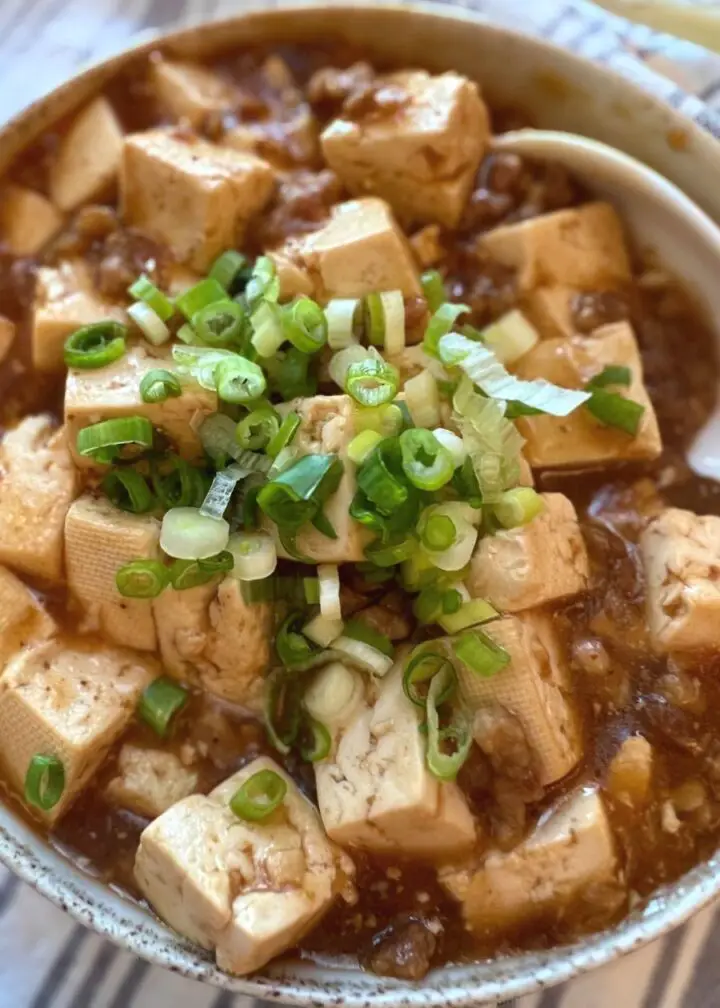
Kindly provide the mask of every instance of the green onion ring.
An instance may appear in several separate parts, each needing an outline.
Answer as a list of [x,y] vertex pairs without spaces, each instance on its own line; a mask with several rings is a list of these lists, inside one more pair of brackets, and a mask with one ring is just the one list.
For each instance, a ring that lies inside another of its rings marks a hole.
[[123,469],[109,471],[104,477],[101,483],[102,490],[114,506],[129,513],[142,514],[153,510],[156,505],[156,500],[144,476],[132,469]]
[[[403,688],[406,695],[411,702],[417,706],[425,708],[427,698],[427,690],[423,693],[419,692],[418,685],[424,683],[429,687],[430,682],[446,665],[452,669],[452,665],[448,658],[442,653],[428,649],[428,645],[422,645],[413,651],[405,666],[403,677]],[[445,702],[450,697],[454,684],[450,684],[444,695],[439,696],[438,704]]]
[[138,705],[138,715],[147,724],[162,738],[167,736],[174,716],[184,707],[189,698],[188,691],[173,680],[165,676],[161,676],[148,685],[141,695]]
[[37,753],[31,758],[25,778],[24,791],[25,799],[27,803],[45,812],[49,811],[57,805],[61,798],[65,789],[65,770],[62,761],[56,756]]
[[115,576],[115,581],[118,592],[124,597],[139,599],[150,599],[159,596],[168,584],[170,580],[168,570],[161,561],[150,559],[137,559],[119,568]]
[[257,772],[247,779],[235,793],[229,803],[232,812],[240,819],[252,822],[262,821],[274,812],[283,802],[287,793],[287,781],[273,770],[265,769]]
[[141,398],[144,402],[152,404],[164,402],[169,398],[182,396],[182,388],[177,376],[168,370],[164,369],[152,369],[145,374],[141,380],[139,389]]
[[79,369],[98,369],[113,363],[124,355],[126,348],[127,327],[115,320],[106,320],[81,327],[66,338],[64,346],[64,359],[66,366]]
[[291,342],[296,349],[306,354],[313,354],[320,350],[327,342],[327,322],[324,311],[317,303],[307,296],[299,296],[283,308],[282,317],[282,324],[285,338]]
[[332,742],[330,734],[325,725],[306,714],[301,722],[298,740],[298,746],[301,758],[307,762],[315,763],[326,758],[329,754]]
[[398,391],[400,383],[399,373],[396,368],[381,358],[369,357],[362,360],[351,363],[346,373],[345,382],[345,391],[357,402],[364,407],[374,407],[389,402],[394,399]]

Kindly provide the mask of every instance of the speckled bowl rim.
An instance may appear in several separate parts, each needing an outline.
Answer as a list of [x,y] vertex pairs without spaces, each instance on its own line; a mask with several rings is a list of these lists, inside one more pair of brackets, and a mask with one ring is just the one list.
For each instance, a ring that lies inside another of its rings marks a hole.
[[[36,835],[9,805],[0,805],[0,862],[83,925],[147,961],[196,980],[248,996],[318,1008],[343,1004],[349,1008],[378,1008],[382,1006],[475,1006],[528,994],[559,983],[604,964],[663,935],[701,909],[720,893],[720,859],[717,854],[682,877],[678,882],[661,889],[616,926],[569,945],[468,965],[448,966],[432,971],[422,983],[414,984],[364,974],[349,964],[289,960],[274,964],[250,978],[234,978],[218,970],[209,955],[175,934],[141,907],[78,868]],[[198,31],[250,22],[255,17],[281,21],[287,10],[248,5],[242,15],[170,32],[144,33],[131,45],[86,68],[30,106],[0,130],[0,166],[25,145],[28,134],[70,110],[90,90],[100,86],[131,55],[140,55],[159,43],[169,45],[187,43]],[[651,106],[687,136],[706,158],[720,163],[720,148],[700,127],[633,83],[545,41],[490,24],[479,13],[434,3],[335,3],[293,3],[288,10],[302,18],[303,12],[350,7],[381,16],[385,10],[406,16],[467,23],[502,40],[522,38],[525,45],[542,50],[556,62],[588,71],[592,65],[595,79],[610,78],[636,101]]]

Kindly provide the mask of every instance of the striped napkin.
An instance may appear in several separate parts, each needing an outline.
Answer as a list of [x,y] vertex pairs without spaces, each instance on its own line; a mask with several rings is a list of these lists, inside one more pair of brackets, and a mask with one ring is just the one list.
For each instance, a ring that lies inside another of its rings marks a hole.
[[[0,867],[0,1008],[254,1008],[250,999],[227,994],[150,966],[88,932]],[[79,64],[125,47],[138,31],[149,28],[164,29],[242,10],[244,0],[0,0],[0,122],[71,74]],[[474,8],[500,23],[534,32],[613,68],[667,101],[720,138],[720,57],[692,44],[632,24],[582,0],[459,0],[462,6]],[[720,1008],[720,912],[711,906],[673,934],[623,959],[561,987],[504,1005],[513,1008]]]

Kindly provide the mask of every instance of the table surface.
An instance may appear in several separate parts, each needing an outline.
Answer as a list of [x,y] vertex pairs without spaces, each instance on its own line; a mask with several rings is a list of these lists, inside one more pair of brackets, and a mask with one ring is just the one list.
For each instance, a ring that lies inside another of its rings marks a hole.
[[[247,998],[234,998],[150,966],[87,931],[0,868],[0,1008],[165,1008],[253,1008]],[[244,0],[0,0],[0,122],[72,73],[79,64],[123,47],[140,30],[188,23],[241,10]],[[654,945],[564,987],[522,1000],[512,1008],[720,1008],[720,912],[710,907],[687,925]],[[507,23],[517,22],[520,11],[527,29],[544,33],[564,45],[588,44],[588,25],[621,51],[621,58],[640,50],[681,85],[708,89],[708,97],[720,92],[720,66],[702,51],[670,40],[651,40],[648,33],[604,19],[599,10],[580,0],[562,4],[545,0],[459,0]]]

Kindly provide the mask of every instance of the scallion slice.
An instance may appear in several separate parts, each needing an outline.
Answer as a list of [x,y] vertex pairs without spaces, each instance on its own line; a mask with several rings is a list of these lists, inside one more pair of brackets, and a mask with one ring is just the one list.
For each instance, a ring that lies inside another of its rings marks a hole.
[[343,636],[366,644],[390,658],[393,658],[395,649],[390,638],[376,630],[360,618],[348,620],[344,630]]
[[266,449],[274,437],[279,431],[281,423],[278,413],[269,405],[251,411],[238,424],[236,430],[236,440],[243,450],[258,451]]
[[302,633],[303,616],[302,612],[293,612],[282,623],[277,634],[275,644],[278,657],[284,666],[291,669],[305,664],[311,656],[319,650],[316,645],[312,644]]
[[206,584],[212,580],[219,574],[229,573],[233,570],[234,560],[232,554],[228,551],[223,551],[215,556],[200,560],[175,560],[168,569],[170,585],[177,591],[185,591]]
[[527,524],[544,511],[545,505],[543,498],[531,487],[516,487],[503,493],[497,503],[493,505],[492,511],[495,518],[504,528],[509,529]]
[[242,305],[235,301],[226,298],[221,301],[212,303],[197,311],[192,317],[192,327],[198,339],[205,345],[215,348],[230,348],[241,344],[247,320],[245,310]]
[[239,532],[232,535],[228,543],[228,549],[234,559],[233,577],[246,582],[262,580],[269,578],[275,570],[277,565],[277,552],[275,544],[271,537],[265,533],[255,532]]
[[[432,679],[448,665],[452,671],[452,666],[447,656],[437,650],[433,650],[433,644],[421,644],[413,651],[405,665],[403,676],[403,688],[406,695],[411,702],[417,706],[424,708],[426,704],[427,690]],[[448,698],[454,685],[452,681],[445,697],[440,698],[441,703]]]
[[423,350],[433,357],[439,357],[439,345],[440,339],[450,333],[461,315],[471,310],[468,305],[445,302],[436,308],[426,327],[423,343]]
[[227,294],[225,288],[213,277],[207,277],[183,292],[175,298],[175,304],[188,321],[192,321],[193,317],[201,310],[213,304],[227,300]]
[[170,678],[161,675],[148,685],[142,694],[138,706],[138,715],[147,724],[162,738],[167,737],[173,720],[177,714],[186,704],[189,698],[188,691]]
[[367,430],[375,431],[384,437],[389,437],[399,434],[404,425],[403,415],[399,406],[394,403],[373,407],[354,407],[353,412],[353,428],[357,434]]
[[455,612],[443,612],[438,618],[439,623],[447,633],[455,634],[474,626],[486,623],[499,618],[499,614],[490,603],[482,599],[475,599],[461,604]]
[[502,364],[512,365],[532,349],[538,343],[540,336],[536,329],[518,309],[514,309],[483,330],[480,335],[483,342],[494,354]]
[[463,439],[453,432],[442,427],[438,427],[433,430],[433,433],[438,442],[446,449],[452,458],[454,467],[457,468],[463,465],[467,456],[467,449],[464,444]]
[[418,547],[417,541],[413,535],[405,535],[398,539],[390,542],[380,541],[372,543],[365,548],[365,555],[368,560],[379,567],[389,567],[402,563],[411,557]]
[[373,430],[364,430],[355,436],[348,445],[347,454],[351,461],[357,465],[363,464],[368,458],[383,438],[381,434]]
[[128,444],[143,449],[149,449],[153,443],[153,426],[147,418],[135,416],[109,419],[81,429],[77,435],[76,445],[78,453],[83,456],[92,458],[97,462],[108,463],[120,454],[121,449]]
[[401,353],[406,343],[405,303],[400,290],[384,291],[379,295],[383,313],[384,325],[384,332],[383,343],[385,352],[389,355]]
[[357,342],[355,335],[355,327],[360,299],[356,298],[338,298],[330,301],[325,308],[325,314],[327,326],[327,341],[331,350],[339,351]]
[[221,254],[213,263],[209,271],[209,278],[218,282],[223,289],[232,295],[237,293],[236,289],[238,282],[247,272],[248,263],[245,256],[234,250],[228,250]]
[[223,518],[238,482],[248,476],[248,471],[236,464],[232,464],[224,469],[216,472],[211,485],[199,509],[201,515],[217,519]]
[[337,564],[319,564],[318,568],[319,594],[319,602],[321,614],[327,619],[337,621],[341,619],[342,615],[340,599],[340,582]]
[[629,387],[632,382],[632,373],[629,367],[621,365],[608,365],[598,374],[593,377],[588,383],[588,388],[596,389],[614,386]]
[[313,454],[305,456],[275,477],[261,489],[258,495],[258,504],[265,514],[281,528],[290,531],[297,530],[308,521],[312,521],[330,496],[336,491],[342,478],[344,466],[335,454]]
[[439,425],[441,417],[439,392],[437,382],[428,368],[406,381],[404,386],[405,396],[405,404],[414,426],[424,428],[433,428]]
[[447,301],[447,295],[441,274],[435,268],[424,272],[421,277],[421,287],[431,312],[436,312],[438,308]]
[[163,519],[159,545],[168,556],[178,559],[201,560],[217,555],[226,549],[229,538],[229,524],[224,518],[213,518],[201,514],[198,508],[191,507],[177,507],[168,511]]
[[282,324],[285,337],[300,351],[307,354],[311,354],[320,350],[327,341],[327,322],[323,310],[317,303],[307,296],[299,296],[283,308],[282,315]]
[[174,305],[167,296],[155,286],[147,275],[143,274],[128,288],[129,295],[137,300],[147,304],[152,310],[163,322],[167,322],[174,313]]
[[214,374],[218,397],[225,402],[237,404],[246,404],[255,400],[264,394],[266,387],[266,378],[261,368],[251,361],[238,355],[234,358],[221,361],[216,365]]
[[163,345],[171,339],[171,332],[167,325],[153,310],[149,305],[141,301],[137,301],[127,309],[127,315],[132,319],[148,341],[155,346]]
[[338,637],[342,634],[344,626],[342,619],[327,619],[322,614],[318,614],[306,624],[305,624],[302,631],[304,635],[315,644],[322,648],[326,648]]
[[116,573],[115,578],[116,587],[120,595],[128,598],[143,599],[151,599],[160,595],[170,581],[169,571],[161,561],[150,559],[137,559],[119,568]]
[[298,746],[301,758],[307,762],[316,763],[326,758],[330,753],[332,742],[330,734],[325,725],[306,714],[301,720],[298,738]]
[[399,437],[403,469],[406,477],[414,486],[421,490],[431,492],[438,490],[451,480],[455,467],[451,456],[429,430],[418,428],[404,431]]
[[375,407],[392,400],[398,392],[400,382],[399,373],[395,367],[378,357],[367,358],[350,364],[346,373],[344,386],[347,393],[363,407]]
[[62,761],[56,756],[37,753],[31,758],[25,777],[24,792],[26,802],[44,812],[49,811],[56,806],[62,797],[65,789],[65,770]]
[[471,717],[465,707],[456,703],[451,708],[450,719],[441,727],[439,708],[448,701],[448,691],[454,691],[456,679],[454,671],[450,665],[445,665],[431,680],[426,700],[427,746],[426,760],[428,768],[435,777],[445,782],[454,780],[469,754],[473,742]]
[[431,514],[424,523],[422,528],[421,539],[422,544],[430,550],[438,551],[448,549],[456,541],[456,526],[449,516],[442,514]]
[[126,348],[127,327],[111,319],[81,327],[66,338],[64,346],[64,360],[67,367],[86,370],[102,368],[116,361],[124,355]]
[[402,466],[402,455],[398,438],[384,438],[358,471],[357,478],[358,487],[373,504],[384,514],[391,515],[408,500],[409,492]]
[[359,639],[348,636],[344,633],[332,642],[332,649],[354,666],[378,678],[382,678],[393,667],[393,660],[381,651]]
[[[432,505],[426,508],[421,517],[417,527],[422,547],[433,564],[441,570],[451,572],[458,571],[467,565],[471,558],[477,541],[478,533],[474,523],[478,521],[479,512],[460,502],[450,502],[446,504]],[[435,548],[429,545],[430,538],[427,532],[427,527],[432,521],[432,528],[436,529],[439,524],[434,520],[441,517],[449,518],[454,527],[454,538],[450,546],[443,548]]]
[[143,402],[154,404],[163,402],[170,398],[182,396],[182,388],[176,375],[165,369],[152,369],[145,374],[141,380],[139,388]]
[[151,468],[151,481],[155,495],[165,510],[176,507],[199,507],[206,496],[208,482],[205,474],[177,455],[171,454],[153,462]]
[[363,320],[366,339],[369,345],[380,347],[384,345],[385,323],[383,305],[380,294],[376,292],[365,294],[363,305]]
[[205,418],[198,431],[199,436],[205,450],[211,458],[216,459],[220,457],[229,456],[241,467],[251,472],[267,473],[273,462],[266,455],[244,450],[238,443],[236,437],[237,424],[228,416],[218,413],[214,413]]
[[244,821],[259,822],[267,818],[282,805],[287,793],[287,781],[273,770],[264,769],[257,772],[247,779],[235,793],[230,800],[229,805],[233,814]]
[[271,358],[279,349],[285,339],[285,334],[282,322],[283,317],[282,310],[275,302],[261,301],[252,313],[250,320],[253,334],[251,340],[252,346],[261,358]]
[[261,301],[267,303],[279,301],[280,285],[274,261],[269,256],[259,256],[255,262],[245,290],[245,298],[252,310]]
[[285,669],[275,668],[266,679],[264,699],[264,716],[265,726],[271,743],[275,749],[283,755],[287,755],[298,734],[301,716],[301,700],[298,684],[298,678],[289,674]]
[[328,366],[328,370],[330,377],[338,386],[344,390],[348,370],[351,364],[362,362],[369,358],[383,360],[374,348],[368,348],[354,343],[333,354]]
[[111,471],[105,475],[101,483],[102,490],[114,506],[129,513],[142,514],[153,510],[156,505],[156,501],[144,476],[132,469],[121,469]]
[[631,436],[637,435],[642,418],[645,412],[645,407],[641,404],[616,393],[608,391],[603,388],[592,388],[590,398],[585,405],[586,409],[601,423],[606,426],[616,428]]
[[504,648],[497,644],[486,634],[479,630],[474,630],[465,633],[452,641],[452,648],[457,658],[474,674],[484,677],[490,677],[496,674],[510,663],[510,656]]

